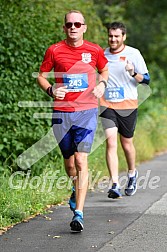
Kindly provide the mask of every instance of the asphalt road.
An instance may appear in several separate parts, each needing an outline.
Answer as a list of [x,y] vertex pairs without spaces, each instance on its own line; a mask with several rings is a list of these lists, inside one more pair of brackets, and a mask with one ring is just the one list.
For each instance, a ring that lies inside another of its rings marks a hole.
[[[15,226],[6,233],[0,236],[0,251],[5,252],[64,252],[95,252],[93,251],[106,252],[112,251],[121,252],[143,252],[141,251],[152,252],[156,251],[167,252],[167,154],[162,154],[149,161],[142,164],[137,167],[139,172],[138,183],[138,190],[136,194],[130,197],[123,195],[123,198],[118,200],[109,199],[107,196],[107,188],[102,189],[98,187],[95,191],[89,192],[87,196],[84,212],[84,232],[77,234],[71,233],[69,225],[72,218],[72,213],[69,209],[68,204],[60,206],[55,206],[50,210],[54,211],[45,215],[40,215],[32,219],[28,222],[19,224]],[[121,174],[122,180],[126,174]]]

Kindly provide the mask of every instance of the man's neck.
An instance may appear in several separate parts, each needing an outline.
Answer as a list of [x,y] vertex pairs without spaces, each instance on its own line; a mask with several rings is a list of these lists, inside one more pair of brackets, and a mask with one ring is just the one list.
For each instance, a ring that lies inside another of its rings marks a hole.
[[113,54],[115,54],[119,53],[123,51],[125,47],[125,44],[124,44],[116,50],[112,50],[112,48],[110,48],[110,52]]
[[78,41],[70,40],[71,39],[66,39],[65,41],[67,45],[74,47],[78,47],[83,45],[83,39]]

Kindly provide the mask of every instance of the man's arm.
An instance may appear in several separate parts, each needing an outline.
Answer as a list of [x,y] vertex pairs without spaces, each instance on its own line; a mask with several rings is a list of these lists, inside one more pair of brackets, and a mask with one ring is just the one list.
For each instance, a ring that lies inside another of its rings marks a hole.
[[65,96],[68,91],[66,86],[64,86],[57,88],[53,87],[48,81],[47,79],[48,73],[40,72],[38,75],[37,81],[40,87],[51,97],[58,99],[63,100]]
[[106,86],[107,88],[108,75],[109,75],[108,71],[108,67],[106,65],[104,68],[99,71],[99,84],[94,88],[93,93],[97,98],[101,98],[103,96]]
[[48,81],[47,79],[48,73],[40,72],[39,73],[37,79],[37,81],[40,87],[46,92],[47,89],[52,86]]
[[108,67],[106,66],[101,70],[99,72],[99,84],[103,83],[106,89],[107,86],[108,76],[109,76]]
[[133,64],[129,62],[128,61],[125,67],[126,71],[128,71],[130,75],[130,76],[134,77],[137,82],[140,83],[144,83],[148,85],[150,81],[150,77],[149,73],[141,74],[137,72],[135,72],[135,69]]

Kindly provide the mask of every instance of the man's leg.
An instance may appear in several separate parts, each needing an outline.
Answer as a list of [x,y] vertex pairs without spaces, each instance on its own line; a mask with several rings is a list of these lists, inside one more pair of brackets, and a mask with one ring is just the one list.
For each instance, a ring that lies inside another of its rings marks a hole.
[[[93,109],[81,112],[77,112],[71,115],[74,124],[72,126],[70,130],[71,134],[71,141],[73,148],[74,157],[73,161],[75,161],[73,166],[72,158],[70,159],[71,163],[70,167],[71,167],[69,172],[69,167],[67,167],[67,174],[71,175],[76,176],[75,184],[76,206],[74,211],[74,215],[71,223],[70,224],[72,231],[77,232],[81,232],[83,229],[83,210],[87,191],[88,187],[88,162],[87,157],[90,152],[93,141],[97,123],[97,109]],[[72,153],[71,152],[71,144],[68,148],[68,154]],[[73,168],[75,164],[76,175]]]
[[120,187],[118,177],[119,179],[118,172],[118,163],[117,144],[117,131],[118,133],[117,127],[112,127],[114,128],[109,128],[105,130],[106,140],[106,156],[107,166],[109,171],[110,177],[110,184],[109,186],[111,187],[108,192],[108,197],[111,198],[119,198],[122,196],[120,191]]
[[78,210],[83,211],[84,205],[85,200],[88,187],[88,168],[87,153],[79,152],[75,152],[75,163],[77,172],[76,187],[76,210]]
[[120,138],[121,144],[125,154],[126,160],[128,165],[128,169],[129,173],[133,173],[135,169],[135,161],[136,153],[135,148],[133,142],[133,137],[129,138],[126,138],[121,135]]
[[65,166],[66,172],[71,179],[72,179],[75,186],[76,198],[76,209],[83,211],[84,204],[86,196],[88,185],[88,163],[87,158],[88,154],[87,153],[79,152],[75,152],[75,154],[68,159],[64,159]]
[[135,158],[136,154],[135,149],[133,142],[133,137],[129,138],[126,138],[122,136],[120,138],[122,146],[122,147],[124,151],[128,166],[128,178],[127,185],[125,189],[125,193],[127,196],[131,196],[135,194],[137,189],[137,181],[138,173],[135,167]]
[[74,155],[73,155],[68,158],[70,159],[64,159],[65,170],[66,170],[67,175],[73,179],[75,179],[76,175],[77,177],[77,172],[75,166],[75,164]]
[[76,198],[76,208],[74,212],[74,216],[71,223],[70,222],[71,229],[72,231],[77,232],[81,232],[83,229],[83,210],[86,196],[88,185],[88,168],[87,153],[81,152],[75,152],[75,164],[77,172],[75,188]]
[[72,193],[69,200],[69,204],[71,211],[73,211],[74,212],[76,208],[76,195],[75,188],[77,175],[77,171],[75,167],[74,155],[73,155],[68,158],[69,159],[64,159],[64,163],[65,169],[67,174],[71,180],[72,185],[73,185],[72,189]]
[[133,137],[136,125],[137,119],[137,109],[130,111],[131,112],[128,116],[122,117],[124,116],[119,116],[119,126],[120,140],[126,159],[129,173],[134,173],[135,169],[135,163],[136,153],[135,148],[133,142]]
[[112,180],[113,183],[118,183],[118,163],[117,146],[117,127],[112,127],[114,128],[109,128],[105,130],[106,140],[106,158],[108,170],[109,170],[110,180]]

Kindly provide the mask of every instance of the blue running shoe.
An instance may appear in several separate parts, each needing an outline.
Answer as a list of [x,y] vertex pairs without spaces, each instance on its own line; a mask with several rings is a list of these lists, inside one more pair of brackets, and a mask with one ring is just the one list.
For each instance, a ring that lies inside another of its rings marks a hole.
[[76,198],[75,189],[73,186],[72,191],[72,193],[70,199],[69,198],[69,203],[71,211],[73,211],[74,212],[76,208]]
[[76,211],[74,212],[74,216],[71,223],[70,222],[71,231],[74,232],[82,232],[84,228],[83,223],[83,215],[81,214]]
[[117,198],[121,198],[122,196],[121,191],[120,193],[120,189],[116,183],[113,183],[112,187],[111,188],[108,192],[108,197],[111,198],[116,199]]
[[125,189],[125,193],[127,196],[131,196],[135,194],[137,190],[137,182],[138,172],[136,169],[135,174],[135,176],[133,177],[129,177],[128,175],[128,180],[127,185]]

